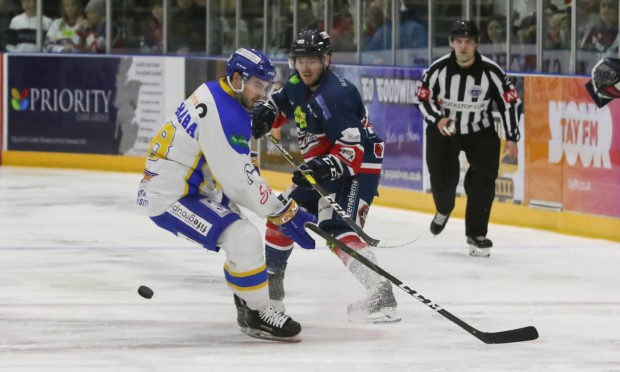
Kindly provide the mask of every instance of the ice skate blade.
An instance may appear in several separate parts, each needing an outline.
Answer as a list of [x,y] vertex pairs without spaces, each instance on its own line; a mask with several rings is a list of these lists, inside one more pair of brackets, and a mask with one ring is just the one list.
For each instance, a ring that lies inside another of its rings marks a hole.
[[266,340],[283,342],[296,343],[301,341],[299,334],[294,336],[288,337],[278,337],[264,331],[247,327],[248,328],[241,328],[240,326],[240,331],[245,334],[249,336],[254,338]]
[[488,258],[490,255],[490,248],[479,248],[472,245],[470,245],[469,250],[469,255],[473,257],[479,257]]

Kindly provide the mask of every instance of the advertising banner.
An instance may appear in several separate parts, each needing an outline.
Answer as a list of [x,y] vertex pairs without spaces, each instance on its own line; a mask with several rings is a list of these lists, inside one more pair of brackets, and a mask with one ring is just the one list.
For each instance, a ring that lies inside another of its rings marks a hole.
[[411,190],[421,191],[423,187],[423,120],[421,114],[414,105],[414,100],[417,88],[421,81],[423,70],[411,68],[401,68],[361,67],[346,66],[336,68],[336,72],[356,85],[369,112],[369,118],[374,127],[376,132],[385,142],[385,152],[381,177],[381,186],[396,187]]
[[15,150],[111,154],[118,154],[118,145],[122,134],[116,123],[117,109],[114,104],[116,98],[115,79],[119,65],[119,58],[81,58],[57,56],[26,56],[8,55],[8,127],[7,150]]
[[9,55],[8,60],[9,77],[8,134],[8,150],[18,150],[144,156],[154,134],[183,97],[184,81],[178,74],[183,74],[183,58],[139,56],[118,57],[50,56],[21,56]]
[[620,136],[617,132],[620,127],[620,101],[616,100],[601,109],[596,106],[584,88],[587,78],[539,76],[525,76],[527,149],[526,199],[531,200],[561,203],[562,210],[596,214],[620,218]]

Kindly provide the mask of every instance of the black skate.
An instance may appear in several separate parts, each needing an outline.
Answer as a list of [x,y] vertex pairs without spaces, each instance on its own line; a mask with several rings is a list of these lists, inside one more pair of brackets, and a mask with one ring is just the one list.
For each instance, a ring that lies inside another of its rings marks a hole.
[[438,212],[437,212],[434,217],[430,225],[430,230],[433,235],[437,235],[441,233],[445,227],[447,223],[450,216],[449,214],[447,215],[442,214]]
[[242,332],[245,333],[245,330],[248,326],[245,320],[246,312],[246,308],[245,301],[239,297],[235,294],[234,295],[234,301],[237,311],[237,322]]
[[492,241],[484,236],[472,237],[467,236],[467,242],[470,246],[469,251],[469,256],[480,257],[490,257],[490,249],[493,245]]
[[393,323],[401,321],[401,318],[397,311],[397,302],[393,293],[391,283],[383,282],[372,295],[361,301],[348,305],[347,310],[350,322],[365,322],[378,324],[381,323]]
[[245,320],[247,327],[243,332],[252,337],[263,339],[279,341],[296,342],[302,341],[296,336],[301,332],[301,328],[300,324],[284,313],[278,312],[270,306],[263,310],[252,310],[245,305]]

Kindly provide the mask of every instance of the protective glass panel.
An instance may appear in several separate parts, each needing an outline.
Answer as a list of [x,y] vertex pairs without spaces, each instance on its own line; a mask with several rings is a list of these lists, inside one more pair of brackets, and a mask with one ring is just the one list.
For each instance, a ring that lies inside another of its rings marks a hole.
[[[202,54],[206,53],[206,3],[204,0],[200,1],[188,0],[169,0],[168,23],[168,53],[185,55]],[[215,35],[210,36],[213,43]]]
[[590,74],[591,69],[602,56],[607,55],[612,55],[618,58],[618,31],[620,27],[619,18],[619,0],[602,0],[598,1],[586,0],[581,0],[577,2],[577,36],[577,60],[576,73],[581,74]]
[[391,47],[392,37],[392,0],[362,0],[362,7],[361,57],[362,64],[380,64],[389,65],[393,64]]
[[465,12],[465,8],[464,1],[458,0],[440,0],[432,2],[432,13],[433,11],[432,22],[433,37],[432,44],[432,56],[433,60],[450,52],[449,41],[449,32],[451,27],[456,20],[464,18]]

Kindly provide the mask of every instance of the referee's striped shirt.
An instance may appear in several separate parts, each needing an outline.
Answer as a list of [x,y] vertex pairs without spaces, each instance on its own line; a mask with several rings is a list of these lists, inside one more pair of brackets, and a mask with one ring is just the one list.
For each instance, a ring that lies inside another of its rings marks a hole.
[[456,120],[457,133],[465,135],[493,126],[492,107],[494,101],[502,118],[507,141],[518,141],[520,137],[518,125],[521,108],[521,100],[510,79],[495,62],[475,51],[476,62],[467,69],[459,68],[453,51],[431,64],[423,78],[422,84],[418,87],[416,105],[428,123],[437,125],[441,118],[448,117]]

